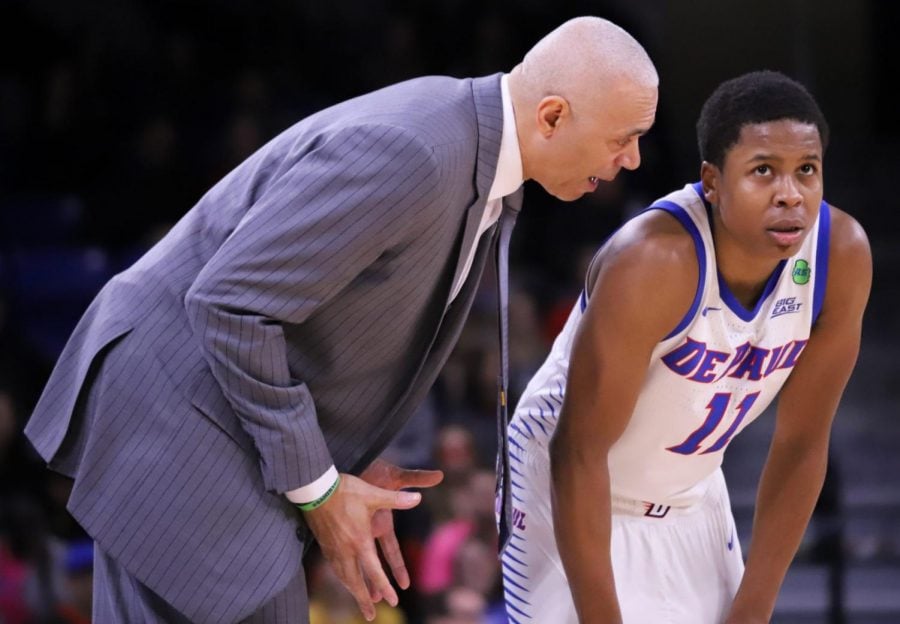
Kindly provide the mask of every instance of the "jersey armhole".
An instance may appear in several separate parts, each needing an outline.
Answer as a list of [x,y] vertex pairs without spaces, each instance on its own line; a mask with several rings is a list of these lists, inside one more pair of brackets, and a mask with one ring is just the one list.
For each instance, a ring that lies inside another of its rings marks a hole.
[[820,206],[815,269],[817,273],[815,280],[813,296],[813,307],[811,325],[815,325],[824,301],[828,275],[831,216],[829,205],[823,201]]
[[694,222],[685,210],[681,206],[669,201],[659,201],[650,206],[647,210],[657,209],[665,211],[676,219],[692,237],[698,264],[698,283],[693,301],[689,309],[678,324],[663,340],[667,340],[676,335],[686,328],[696,314],[702,299],[703,290],[706,279],[707,264],[705,247],[699,230]]

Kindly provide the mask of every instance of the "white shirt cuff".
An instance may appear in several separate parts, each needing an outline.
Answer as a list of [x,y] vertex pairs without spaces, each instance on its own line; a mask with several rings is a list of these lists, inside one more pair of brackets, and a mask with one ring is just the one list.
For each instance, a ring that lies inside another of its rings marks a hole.
[[337,479],[339,475],[337,470],[333,464],[324,474],[314,481],[302,487],[286,492],[285,495],[292,503],[299,504],[304,504],[314,501],[326,493]]

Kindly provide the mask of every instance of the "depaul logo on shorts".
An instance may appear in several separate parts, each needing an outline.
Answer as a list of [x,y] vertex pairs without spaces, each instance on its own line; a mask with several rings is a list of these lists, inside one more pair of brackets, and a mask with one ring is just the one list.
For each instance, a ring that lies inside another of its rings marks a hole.
[[795,284],[804,285],[809,282],[811,275],[811,269],[806,259],[799,259],[795,261],[792,271],[792,279]]

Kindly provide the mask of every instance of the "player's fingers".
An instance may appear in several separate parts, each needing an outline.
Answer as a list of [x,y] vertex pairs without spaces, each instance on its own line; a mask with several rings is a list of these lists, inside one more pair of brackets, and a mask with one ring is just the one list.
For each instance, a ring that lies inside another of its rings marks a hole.
[[391,570],[391,573],[400,588],[407,589],[410,584],[410,580],[401,549],[395,533],[392,531],[383,536],[378,540],[383,555]]
[[396,592],[390,583],[378,557],[373,542],[372,546],[360,555],[360,564],[363,574],[373,590],[377,592],[392,606],[398,605],[398,598]]

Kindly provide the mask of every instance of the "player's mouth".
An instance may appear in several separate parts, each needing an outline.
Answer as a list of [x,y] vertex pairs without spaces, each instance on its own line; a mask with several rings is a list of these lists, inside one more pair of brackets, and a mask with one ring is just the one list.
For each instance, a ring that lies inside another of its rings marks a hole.
[[781,247],[789,247],[794,245],[801,241],[804,235],[805,229],[799,225],[777,225],[766,229],[769,236]]
[[592,192],[596,190],[599,184],[599,180],[601,180],[596,176],[591,176],[588,178],[588,182],[590,186],[590,191]]

